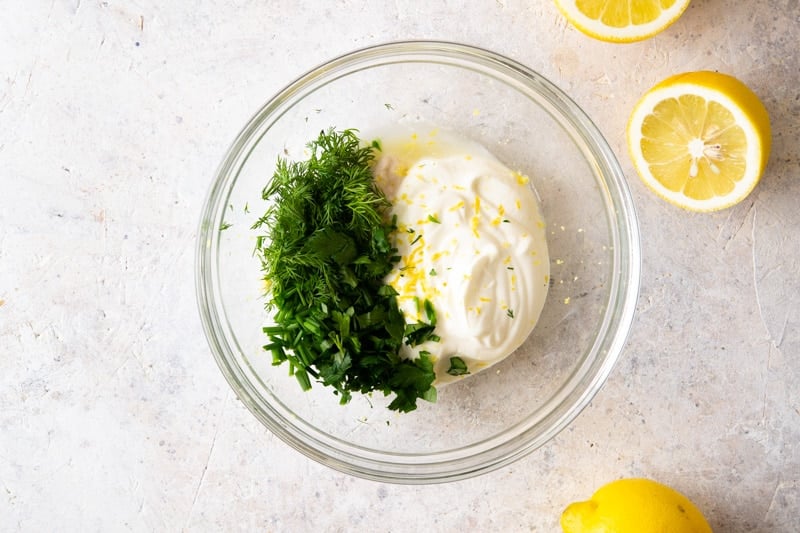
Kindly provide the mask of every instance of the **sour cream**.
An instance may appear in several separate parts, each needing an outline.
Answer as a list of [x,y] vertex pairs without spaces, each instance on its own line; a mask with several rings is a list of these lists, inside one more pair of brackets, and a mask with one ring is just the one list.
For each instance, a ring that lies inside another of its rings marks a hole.
[[392,203],[392,214],[397,216],[397,229],[393,237],[401,259],[384,280],[399,292],[398,303],[408,322],[427,321],[422,303],[428,299],[436,311],[438,342],[429,341],[415,347],[404,346],[402,356],[414,358],[424,349],[435,359],[436,384],[444,384],[464,377],[448,375],[452,357],[459,357],[466,363],[470,376],[509,356],[524,342],[537,322],[544,304],[549,284],[549,262],[544,223],[535,194],[527,176],[508,168],[477,143],[433,131],[422,135],[414,133],[397,139],[383,139],[374,170],[376,181]]

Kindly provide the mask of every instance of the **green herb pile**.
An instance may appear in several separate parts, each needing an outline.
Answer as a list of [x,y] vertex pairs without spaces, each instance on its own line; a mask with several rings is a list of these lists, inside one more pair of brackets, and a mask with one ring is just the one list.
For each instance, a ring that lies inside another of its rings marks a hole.
[[403,412],[414,410],[418,398],[435,401],[433,364],[427,351],[414,360],[401,358],[398,353],[403,343],[411,345],[438,339],[433,332],[436,322],[433,308],[428,301],[422,303],[428,322],[407,324],[397,304],[396,291],[382,280],[400,258],[389,240],[396,223],[386,219],[390,204],[374,183],[369,164],[374,157],[372,149],[361,144],[354,130],[337,131],[330,129],[308,144],[310,159],[295,163],[279,157],[274,176],[262,193],[263,199],[270,201],[270,207],[253,227],[264,232],[257,237],[256,248],[269,289],[267,307],[274,312],[275,325],[263,328],[270,342],[263,348],[271,353],[274,366],[288,362],[290,374],[294,375],[304,390],[311,388],[311,378],[335,389],[343,405],[350,400],[353,392],[395,394],[388,408]]

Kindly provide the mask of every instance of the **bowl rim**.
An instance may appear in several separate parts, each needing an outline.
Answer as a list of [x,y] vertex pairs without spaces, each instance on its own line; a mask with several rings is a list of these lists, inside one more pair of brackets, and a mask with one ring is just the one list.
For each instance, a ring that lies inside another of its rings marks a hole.
[[[500,468],[534,451],[560,432],[586,407],[608,378],[626,343],[632,324],[640,287],[641,255],[638,221],[633,201],[620,165],[607,142],[593,122],[576,103],[548,79],[515,60],[479,47],[447,41],[425,40],[405,40],[373,45],[342,54],[306,72],[280,90],[251,117],[225,153],[204,201],[198,228],[195,264],[196,299],[204,333],[217,364],[228,383],[240,399],[261,423],[287,444],[312,459],[342,472],[373,480],[404,484],[437,483],[467,478]],[[365,68],[410,61],[437,63],[474,69],[522,90],[534,90],[543,101],[537,101],[566,131],[596,166],[595,177],[600,170],[607,187],[601,188],[611,229],[611,252],[614,267],[604,316],[593,345],[563,384],[535,413],[514,426],[521,426],[511,440],[502,438],[508,430],[469,445],[430,454],[417,454],[385,452],[350,444],[325,434],[301,420],[299,426],[289,423],[281,409],[271,404],[257,401],[261,393],[242,385],[243,369],[232,366],[233,352],[239,348],[235,338],[229,339],[219,333],[226,329],[221,312],[217,265],[222,209],[238,172],[231,172],[244,165],[252,149],[294,102],[322,85]]]

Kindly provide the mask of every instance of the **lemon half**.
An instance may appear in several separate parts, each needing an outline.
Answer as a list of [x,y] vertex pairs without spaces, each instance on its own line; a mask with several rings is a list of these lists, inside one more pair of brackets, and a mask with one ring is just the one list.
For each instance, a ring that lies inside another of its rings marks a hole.
[[634,478],[614,481],[603,486],[588,500],[571,504],[564,511],[561,518],[561,525],[565,533],[713,533],[702,514],[688,498],[671,488],[649,479]]
[[688,6],[690,0],[556,0],[556,4],[563,14],[574,26],[587,35],[604,41],[615,42],[633,42],[653,36],[662,31],[676,21]]
[[681,74],[668,78],[649,90],[635,106],[627,127],[628,146],[635,168],[646,185],[670,203],[694,211],[713,211],[732,206],[746,197],[760,180],[768,159],[771,143],[769,116],[761,101],[745,84],[733,77],[715,72],[701,71]]

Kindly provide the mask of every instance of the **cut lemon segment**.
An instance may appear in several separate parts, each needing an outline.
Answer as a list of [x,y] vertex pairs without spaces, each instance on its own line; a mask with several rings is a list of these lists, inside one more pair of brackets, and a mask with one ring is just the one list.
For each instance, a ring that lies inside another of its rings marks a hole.
[[689,4],[689,0],[555,0],[558,7],[569,21],[582,32],[592,37],[608,42],[629,42],[641,40],[652,36],[662,31],[678,19]]
[[666,79],[649,90],[635,106],[627,127],[628,146],[635,168],[646,185],[669,202],[686,209],[696,211],[715,211],[734,205],[747,196],[759,181],[767,162],[771,144],[769,116],[761,101],[748,87],[734,77],[715,72],[702,71],[680,74]]

